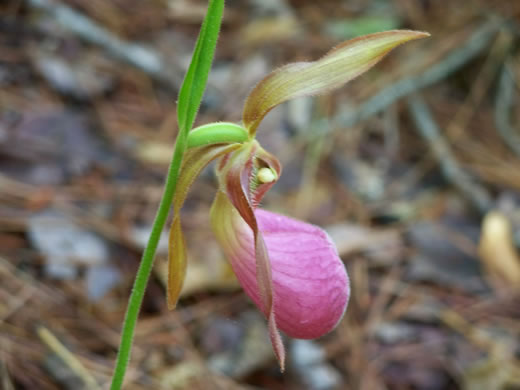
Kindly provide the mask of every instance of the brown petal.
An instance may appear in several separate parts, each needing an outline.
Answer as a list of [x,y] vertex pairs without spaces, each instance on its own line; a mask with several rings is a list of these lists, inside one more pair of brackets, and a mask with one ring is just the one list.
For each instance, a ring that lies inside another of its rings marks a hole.
[[408,41],[430,36],[426,33],[406,30],[393,30],[359,37],[345,42],[330,51],[322,58],[314,62],[304,62],[288,64],[274,71],[257,84],[246,100],[243,113],[243,122],[250,135],[254,135],[257,127],[265,115],[274,107],[290,99],[303,96],[320,94],[340,87],[352,79],[365,72],[379,61],[391,50],[399,45]]
[[185,241],[180,220],[180,210],[185,200],[190,187],[203,168],[215,159],[240,147],[240,144],[233,144],[229,145],[211,145],[197,148],[189,149],[185,154],[177,184],[177,190],[173,201],[174,217],[169,235],[168,274],[167,299],[169,310],[174,309],[177,303],[179,296],[185,277],[187,258],[187,254]]

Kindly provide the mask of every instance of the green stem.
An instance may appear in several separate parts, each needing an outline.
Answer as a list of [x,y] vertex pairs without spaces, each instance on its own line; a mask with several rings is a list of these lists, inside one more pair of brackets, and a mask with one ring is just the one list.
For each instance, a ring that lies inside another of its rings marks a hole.
[[120,344],[110,390],[120,390],[122,386],[125,373],[129,362],[133,341],[134,333],[145,291],[153,265],[156,250],[168,215],[177,184],[181,164],[184,152],[186,148],[186,134],[179,134],[169,168],[162,197],[154,221],[151,233],[146,247],[143,254],[130,297],[123,325]]
[[[224,8],[224,0],[209,0],[208,9],[199,34],[191,62],[179,92],[177,110],[179,129],[174,151],[166,179],[163,195],[153,224],[149,240],[143,254],[130,297],[123,325],[121,340],[111,385],[110,390],[121,390],[127,366],[129,362],[135,329],[145,291],[152,268],[156,250],[165,224],[176,189],[182,161],[188,142],[188,134],[193,125],[198,108],[199,109],[213,59]],[[195,135],[195,143],[208,144],[223,138],[219,136],[212,140],[205,140],[205,137],[200,137],[207,129]],[[233,128],[226,132],[231,132],[234,140],[237,136],[237,130]]]

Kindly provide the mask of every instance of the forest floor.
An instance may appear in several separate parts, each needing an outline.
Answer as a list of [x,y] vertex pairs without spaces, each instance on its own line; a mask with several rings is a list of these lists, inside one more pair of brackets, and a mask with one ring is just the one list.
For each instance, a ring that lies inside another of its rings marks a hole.
[[[161,243],[136,331],[135,344],[124,389],[140,389],[481,390],[520,389],[520,19],[520,1],[505,0],[355,0],[351,1],[277,0],[228,0],[214,65],[196,124],[220,121],[240,122],[244,97],[263,76],[285,63],[317,59],[343,40],[371,32],[400,28],[428,31],[431,37],[398,48],[368,73],[329,95],[299,99],[278,107],[267,116],[257,135],[265,148],[282,160],[284,174],[263,201],[262,207],[316,224],[329,231],[349,272],[352,292],[346,315],[334,331],[317,341],[284,339],[288,352],[286,372],[281,375],[268,339],[265,320],[238,285],[210,230],[208,213],[217,186],[211,168],[193,186],[182,213],[190,260],[185,288],[177,310],[168,312],[165,296],[166,243]],[[176,98],[208,2],[200,0],[8,0],[0,3],[0,386],[4,389],[108,389],[129,292],[160,196],[176,133]]]

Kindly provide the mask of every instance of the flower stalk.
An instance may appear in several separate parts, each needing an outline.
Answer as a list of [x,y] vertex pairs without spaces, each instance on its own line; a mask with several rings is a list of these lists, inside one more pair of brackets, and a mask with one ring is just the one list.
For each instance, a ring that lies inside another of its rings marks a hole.
[[224,0],[210,0],[207,13],[202,25],[191,62],[179,93],[178,106],[177,112],[178,116],[179,132],[166,178],[163,194],[152,226],[152,230],[147,244],[144,250],[131,293],[122,328],[121,339],[111,384],[110,390],[118,390],[122,388],[127,367],[130,359],[135,329],[147,284],[150,276],[159,240],[168,216],[173,198],[176,192],[181,166],[189,140],[188,133],[194,122],[196,113],[200,105],[213,59],[223,14]]
[[155,255],[161,235],[168,216],[171,204],[171,200],[176,190],[182,156],[183,145],[177,143],[169,168],[162,197],[152,226],[152,230],[148,241],[142,256],[130,297],[122,328],[121,339],[110,389],[115,390],[121,389],[126,371],[130,358],[134,334],[137,321],[147,285],[153,265]]

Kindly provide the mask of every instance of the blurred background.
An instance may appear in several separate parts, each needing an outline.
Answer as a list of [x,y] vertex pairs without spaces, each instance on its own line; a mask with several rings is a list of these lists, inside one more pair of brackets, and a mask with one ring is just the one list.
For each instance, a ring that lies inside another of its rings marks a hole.
[[[252,86],[271,70],[289,62],[317,59],[340,41],[364,34],[401,27],[431,32],[431,38],[404,45],[366,74],[330,95],[294,100],[270,112],[259,131],[259,141],[285,165],[282,177],[264,200],[263,207],[320,225],[330,233],[350,274],[353,294],[346,315],[335,331],[317,341],[285,340],[288,351],[288,371],[281,375],[269,343],[264,319],[237,284],[210,231],[208,212],[217,186],[211,168],[194,185],[182,212],[190,259],[184,293],[177,310],[167,311],[165,297],[166,242],[161,244],[140,317],[125,389],[236,389],[489,390],[520,389],[520,83],[520,1],[510,0],[325,0],[228,0],[216,58],[197,124],[221,120],[240,122],[242,104]],[[129,292],[160,196],[176,133],[175,101],[208,2],[176,0],[5,0],[0,3],[0,379],[2,389],[108,389]]]

